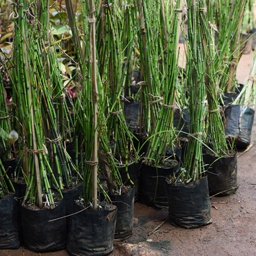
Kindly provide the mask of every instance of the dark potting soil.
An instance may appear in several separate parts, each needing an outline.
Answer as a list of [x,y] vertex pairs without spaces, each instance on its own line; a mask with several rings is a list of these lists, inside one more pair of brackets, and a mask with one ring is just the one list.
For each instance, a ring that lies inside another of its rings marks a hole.
[[[166,169],[168,169],[176,167],[179,163],[179,161],[177,160],[172,159],[170,160],[165,160],[163,164],[162,162],[159,166],[159,168]],[[150,166],[154,168],[156,167],[153,165],[148,165]]]

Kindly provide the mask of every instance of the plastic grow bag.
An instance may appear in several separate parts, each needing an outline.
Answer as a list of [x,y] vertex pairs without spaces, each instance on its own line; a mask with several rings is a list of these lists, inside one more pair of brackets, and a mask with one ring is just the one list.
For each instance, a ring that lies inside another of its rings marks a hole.
[[210,196],[214,195],[218,195],[223,196],[232,195],[237,189],[237,155],[236,150],[233,156],[227,157],[223,157],[219,159],[215,156],[206,151],[204,155],[204,163],[208,165],[207,173],[208,179],[209,192]]
[[117,219],[115,233],[115,238],[124,238],[128,237],[132,235],[133,220],[134,212],[134,205],[135,189],[133,188],[123,195],[110,195],[113,204],[117,206],[118,211],[117,212]]
[[18,217],[19,207],[18,202],[14,199],[14,195],[10,195],[0,200],[0,249],[17,249],[20,247],[20,243],[18,229]]
[[210,211],[210,202],[207,177],[185,184],[184,183],[168,184],[166,181],[165,184],[167,191],[169,206],[169,217],[170,221],[178,226],[189,229],[211,224],[212,222]]
[[125,100],[124,105],[124,111],[126,123],[128,127],[131,132],[135,132],[139,125],[139,119],[138,121],[139,115],[139,111],[140,103],[136,102],[126,102]]
[[242,147],[246,147],[250,144],[252,128],[254,119],[254,115],[255,111],[252,109],[248,107],[240,105],[231,105],[227,107],[226,107],[224,112],[225,114],[225,131],[226,137],[231,138],[235,137],[235,141],[236,145]]
[[177,109],[174,111],[173,124],[175,128],[178,131],[182,131],[179,133],[179,137],[187,137],[189,132],[189,110],[186,108],[184,108],[182,114],[179,109]]
[[81,212],[82,208],[78,205],[74,203],[74,208],[75,212],[80,212],[70,217],[72,218],[70,219],[68,231],[67,249],[71,256],[84,255],[106,255],[110,253],[113,249],[113,245],[116,222],[117,207],[113,205],[108,206],[108,209],[97,210],[89,209],[82,211]]
[[83,186],[82,184],[70,190],[66,191],[63,192],[63,196],[65,200],[66,211],[66,215],[68,215],[74,213],[74,208],[73,210],[74,204],[75,203],[73,203],[76,198],[78,198],[83,195]]
[[[133,182],[135,189],[135,200],[137,200],[139,196],[139,170],[141,162],[140,161],[136,163],[134,163],[128,166],[128,173],[132,182]],[[120,167],[119,170],[123,183],[123,184],[127,186],[132,185],[127,176],[126,168],[124,167]]]
[[165,179],[170,177],[169,176],[171,175],[178,170],[180,163],[178,158],[177,157],[178,163],[175,167],[171,168],[158,168],[147,165],[144,163],[142,163],[140,181],[140,192],[139,197],[141,202],[146,204],[149,205],[166,206],[168,205],[168,201],[166,193],[165,184]]
[[65,205],[65,201],[63,198],[58,205],[53,209],[32,210],[22,206],[21,207],[22,230],[25,247],[31,251],[40,252],[55,251],[64,249],[66,244],[67,238],[66,218],[62,218],[58,220],[50,222],[48,221],[62,217],[66,215]]

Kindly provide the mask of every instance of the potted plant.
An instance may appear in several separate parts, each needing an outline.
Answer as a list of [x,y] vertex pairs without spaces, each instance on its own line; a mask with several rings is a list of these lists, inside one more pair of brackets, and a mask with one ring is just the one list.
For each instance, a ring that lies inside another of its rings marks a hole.
[[[124,107],[123,98],[125,80],[130,76],[127,71],[132,54],[134,50],[132,46],[134,43],[134,32],[127,33],[133,21],[131,15],[134,6],[126,6],[125,9],[116,2],[112,5],[107,5],[104,1],[101,16],[101,27],[104,32],[104,37],[99,38],[98,53],[108,53],[101,57],[103,60],[99,68],[102,72],[102,80],[105,81],[104,99],[103,103],[104,113],[104,117],[100,121],[100,149],[101,171],[108,184],[108,193],[113,203],[118,208],[115,238],[123,238],[132,235],[132,227],[134,203],[135,190],[138,191],[138,176],[139,172],[138,155],[133,144],[133,136],[126,123],[124,112]],[[125,25],[124,19],[119,19],[118,14],[125,15],[128,20],[129,26]],[[124,26],[124,31],[121,33],[120,27]],[[127,47],[127,42],[129,42],[130,47]],[[127,57],[125,59],[124,51]],[[104,45],[103,41],[107,42]]]
[[204,15],[204,10],[205,6],[199,1],[195,0],[189,0],[187,3],[188,38],[186,43],[187,47],[187,62],[186,66],[187,76],[187,85],[189,93],[189,108],[190,130],[188,145],[185,153],[183,166],[167,180],[166,184],[169,206],[169,217],[171,222],[185,228],[194,228],[211,223],[210,207],[210,203],[207,178],[205,174],[202,151],[202,138],[204,130],[204,102],[205,92],[204,81],[205,65],[203,59],[203,47],[202,40],[203,34],[199,24],[200,17]]
[[[64,219],[52,224],[48,223],[48,220],[60,217],[65,213],[65,204],[62,196],[60,178],[57,180],[50,165],[48,158],[48,151],[45,145],[43,125],[43,119],[42,108],[43,96],[42,87],[45,86],[45,80],[41,69],[42,65],[42,52],[41,47],[42,43],[40,35],[41,31],[38,21],[35,17],[32,22],[27,22],[30,16],[28,12],[22,12],[29,9],[27,1],[18,1],[15,6],[17,13],[17,17],[15,25],[15,37],[14,44],[17,46],[14,51],[13,60],[14,65],[12,71],[14,83],[14,89],[19,97],[16,97],[16,104],[20,110],[17,114],[23,128],[22,132],[23,142],[23,170],[26,175],[27,187],[21,209],[22,235],[26,247],[31,250],[36,251],[47,251],[63,249],[66,243],[66,220]],[[58,192],[53,192],[52,188],[54,185]]]
[[[71,255],[85,254],[89,255],[101,255],[110,253],[113,249],[113,243],[117,208],[111,204],[98,202],[97,197],[97,191],[98,181],[97,177],[98,163],[98,118],[101,117],[101,112],[98,108],[97,102],[102,103],[102,86],[98,81],[96,60],[95,21],[95,7],[93,1],[89,1],[89,6],[85,3],[81,3],[82,14],[86,17],[86,12],[89,11],[89,20],[84,19],[83,28],[86,32],[86,38],[90,43],[90,50],[85,55],[80,47],[80,39],[77,33],[77,25],[74,19],[73,7],[71,0],[66,0],[66,4],[68,12],[70,24],[72,29],[73,37],[78,56],[80,69],[83,75],[81,97],[77,101],[77,124],[75,124],[75,128],[79,133],[81,140],[80,144],[83,149],[84,156],[83,183],[84,192],[83,197],[78,199],[77,203],[73,202],[76,214],[71,216],[69,223],[67,249]],[[86,59],[88,63],[80,61]],[[87,101],[82,100],[85,97]],[[85,72],[88,72],[86,77]],[[91,57],[89,59],[89,52]]]
[[[168,204],[164,186],[165,178],[172,174],[179,166],[179,160],[175,154],[172,158],[166,154],[168,148],[173,147],[176,136],[173,124],[173,117],[174,111],[177,107],[176,100],[176,94],[178,71],[178,34],[180,23],[181,14],[174,10],[181,8],[181,2],[177,0],[176,5],[168,6],[161,0],[158,4],[154,1],[138,1],[138,5],[141,17],[140,59],[143,70],[144,79],[146,83],[143,87],[143,94],[141,95],[143,103],[143,113],[141,112],[144,131],[148,136],[147,142],[148,144],[144,162],[142,163],[140,185],[141,189],[140,194],[140,199],[147,204],[162,206]],[[153,28],[150,24],[154,21]]]
[[236,151],[232,145],[226,142],[225,131],[223,121],[222,123],[221,110],[218,101],[218,96],[217,92],[219,87],[219,82],[224,74],[218,71],[225,65],[226,61],[224,57],[225,53],[225,48],[229,47],[229,41],[227,40],[222,45],[222,50],[217,53],[218,46],[214,45],[215,33],[218,33],[215,23],[216,16],[214,3],[210,2],[206,4],[208,12],[200,16],[200,24],[202,32],[204,36],[202,40],[204,47],[203,57],[206,69],[205,72],[205,86],[207,98],[207,108],[208,110],[206,116],[206,136],[204,140],[207,146],[204,150],[204,162],[206,165],[209,189],[209,193],[211,196],[216,195],[229,195],[234,193],[237,188],[237,164]]

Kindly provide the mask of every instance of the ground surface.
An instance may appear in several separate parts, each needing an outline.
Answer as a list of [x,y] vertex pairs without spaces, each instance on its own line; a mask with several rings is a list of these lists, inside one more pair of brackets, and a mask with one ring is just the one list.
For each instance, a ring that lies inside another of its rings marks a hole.
[[[174,227],[167,220],[155,234],[147,235],[152,231],[168,217],[168,209],[157,210],[139,203],[135,203],[135,217],[138,221],[138,226],[133,228],[133,236],[121,243],[117,241],[115,243],[115,249],[111,256],[124,255],[177,255],[184,256],[188,255],[197,256],[201,255],[208,256],[249,256],[256,255],[256,156],[256,147],[252,147],[249,151],[242,155],[238,159],[238,184],[239,188],[235,194],[229,197],[216,197],[211,199],[211,213],[213,222],[212,224],[201,228],[190,230]],[[0,256],[34,256],[38,255],[45,256],[68,256],[66,251],[47,253],[42,254],[31,252],[21,247],[19,250],[0,250]],[[243,84],[248,75],[254,52],[252,52],[248,55],[243,55],[238,67],[237,79]],[[256,123],[255,121],[252,137],[252,142],[256,144]]]

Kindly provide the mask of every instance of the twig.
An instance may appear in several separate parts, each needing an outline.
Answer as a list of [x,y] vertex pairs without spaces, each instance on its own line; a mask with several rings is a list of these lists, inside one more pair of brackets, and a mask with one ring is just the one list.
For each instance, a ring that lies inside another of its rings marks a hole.
[[173,232],[171,233],[175,236],[182,242],[182,240]]
[[212,198],[220,194],[231,190],[236,189],[239,187],[237,186],[235,187],[233,187],[223,191],[217,193],[209,197],[210,198]]
[[245,149],[247,150],[243,151],[239,156],[236,157],[238,158],[251,149],[251,148],[255,146],[254,143],[252,143]]
[[160,224],[151,232],[147,235],[149,236],[158,230],[169,218],[166,219]]
[[81,212],[86,210],[92,206],[89,206],[79,211],[65,216],[50,220],[47,222],[51,222],[62,219],[75,215]]

